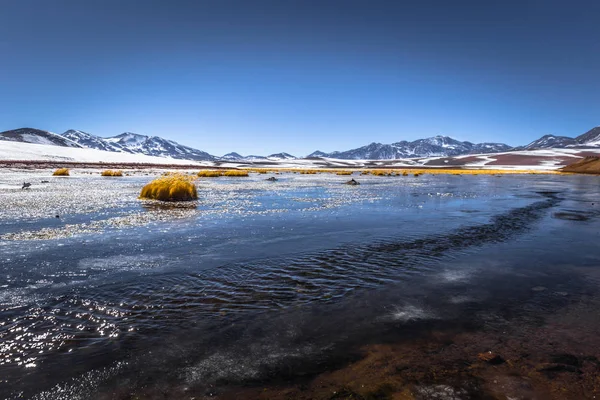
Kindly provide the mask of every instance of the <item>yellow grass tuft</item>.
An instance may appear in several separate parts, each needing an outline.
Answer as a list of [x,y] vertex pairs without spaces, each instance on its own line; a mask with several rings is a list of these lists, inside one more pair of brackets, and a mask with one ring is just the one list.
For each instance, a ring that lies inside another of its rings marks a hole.
[[157,178],[143,187],[140,195],[140,199],[145,199],[165,201],[189,201],[198,199],[197,190],[192,177],[179,174],[173,174],[168,176]]
[[123,175],[122,171],[118,170],[106,170],[101,173],[101,176],[116,177],[122,177]]
[[340,171],[336,172],[336,175],[352,175],[353,172],[351,171]]
[[248,171],[244,170],[228,170],[223,173],[223,176],[230,177],[247,177],[249,176]]
[[223,175],[222,171],[214,170],[202,170],[198,172],[197,176],[200,177],[219,177]]
[[68,168],[61,168],[54,171],[53,176],[70,176],[70,172]]
[[389,174],[389,172],[388,171],[380,170],[374,170],[370,172],[372,173],[371,174],[375,176],[388,176]]

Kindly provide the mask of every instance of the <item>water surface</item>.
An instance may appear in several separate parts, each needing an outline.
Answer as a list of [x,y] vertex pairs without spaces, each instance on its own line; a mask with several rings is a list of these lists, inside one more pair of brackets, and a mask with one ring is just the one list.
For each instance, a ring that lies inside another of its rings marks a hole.
[[[124,178],[106,178],[80,173],[68,178],[47,178],[48,172],[4,172],[0,176],[0,313],[0,396],[11,398],[88,398],[169,397],[226,395],[232,387],[292,379],[337,368],[355,357],[354,350],[365,344],[394,341],[423,334],[423,329],[449,324],[462,330],[479,329],[518,317],[530,324],[543,324],[544,317],[584,296],[595,296],[595,289],[580,271],[600,267],[599,233],[600,181],[594,176],[531,175],[487,176],[426,175],[418,177],[356,177],[361,186],[343,186],[344,176],[281,174],[276,182],[267,182],[265,174],[243,178],[211,178],[198,180],[199,200],[194,208],[166,208],[136,200],[140,187],[152,178],[142,173]],[[34,183],[31,190],[19,190],[23,180]]]

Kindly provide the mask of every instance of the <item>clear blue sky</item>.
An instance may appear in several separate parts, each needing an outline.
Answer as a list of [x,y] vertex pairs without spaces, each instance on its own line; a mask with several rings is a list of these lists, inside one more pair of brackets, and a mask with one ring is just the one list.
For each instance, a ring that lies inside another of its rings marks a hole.
[[162,136],[219,155],[232,151],[248,154],[265,154],[284,151],[303,156],[317,149],[328,151],[348,149],[373,142],[391,143],[442,134],[469,141],[499,141],[514,145],[527,143],[546,133],[574,136],[600,124],[600,1],[481,1],[394,1],[196,0],[192,1],[118,0],[0,0],[0,131],[26,126],[61,132],[73,128],[108,137],[126,131]]

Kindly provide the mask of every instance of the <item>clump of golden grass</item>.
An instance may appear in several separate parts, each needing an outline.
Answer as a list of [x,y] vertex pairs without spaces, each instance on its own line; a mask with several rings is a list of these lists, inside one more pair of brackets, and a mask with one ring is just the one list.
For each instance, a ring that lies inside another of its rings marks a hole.
[[197,173],[198,178],[199,177],[219,177],[223,175],[222,171],[212,170],[202,170]]
[[101,176],[116,177],[122,177],[123,175],[122,171],[118,170],[106,170],[101,173]]
[[388,176],[389,174],[389,172],[382,170],[375,170],[371,171],[371,174],[375,176]]
[[230,177],[247,177],[249,176],[248,171],[244,170],[228,170],[223,173],[223,176]]
[[198,199],[197,190],[192,177],[180,174],[173,174],[168,176],[157,178],[143,187],[140,195],[140,199],[145,199],[165,201],[189,201]]
[[299,170],[300,174],[315,174],[318,172],[315,170]]
[[249,172],[261,174],[270,174],[279,173],[279,171],[290,172],[296,172],[292,169],[288,169],[268,168],[246,168],[245,170]]
[[70,172],[68,168],[59,168],[53,172],[53,176],[70,176]]
[[353,172],[351,171],[338,171],[337,170],[336,175],[352,175]]

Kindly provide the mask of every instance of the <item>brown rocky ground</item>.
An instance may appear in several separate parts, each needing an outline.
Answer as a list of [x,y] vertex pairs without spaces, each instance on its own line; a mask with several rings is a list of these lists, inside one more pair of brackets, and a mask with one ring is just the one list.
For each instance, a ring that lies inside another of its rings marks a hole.
[[594,174],[600,174],[600,157],[586,157],[584,159],[574,163],[562,168],[562,171],[567,172],[579,173]]
[[[308,381],[271,383],[232,390],[219,397],[225,399],[309,399],[322,400],[345,399],[492,399],[496,400],[523,399],[560,399],[568,400],[600,398],[600,320],[597,316],[600,302],[596,297],[584,296],[547,318],[543,326],[534,326],[524,321],[514,320],[495,324],[495,328],[475,332],[453,331],[432,331],[427,335],[397,343],[365,345],[361,350],[363,358],[340,369],[323,373]],[[584,272],[592,282],[600,283],[600,274],[597,269],[586,268]]]

